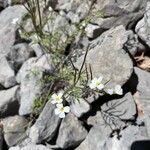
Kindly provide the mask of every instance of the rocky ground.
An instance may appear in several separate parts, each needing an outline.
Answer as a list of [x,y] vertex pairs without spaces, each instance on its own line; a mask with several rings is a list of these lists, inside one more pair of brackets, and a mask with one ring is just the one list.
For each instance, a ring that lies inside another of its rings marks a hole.
[[[81,22],[93,5],[95,10],[99,10],[105,13],[103,17],[95,15],[85,27],[83,36],[77,36],[69,48],[80,54],[76,59],[76,65],[80,65],[83,59],[82,53],[84,48],[90,45],[91,49],[87,56],[86,62],[90,64],[93,71],[93,77],[97,77],[101,73],[107,81],[111,78],[110,84],[113,85],[116,83],[122,86],[123,90],[123,95],[119,96],[114,95],[110,96],[106,95],[102,96],[90,96],[78,102],[70,103],[71,112],[69,112],[63,120],[54,114],[54,106],[49,100],[37,118],[31,119],[33,101],[35,97],[39,97],[44,89],[43,85],[37,84],[37,81],[43,78],[45,72],[53,73],[53,61],[47,62],[47,58],[51,59],[51,55],[43,53],[42,48],[37,44],[21,39],[19,35],[19,24],[23,23],[23,27],[32,32],[33,28],[30,18],[24,21],[23,17],[27,12],[23,6],[14,0],[10,1],[4,0],[0,0],[0,79],[0,150],[79,150],[150,150],[150,56],[150,0],[99,0],[95,1],[79,0],[49,0],[48,6],[56,12],[54,25],[52,26],[50,22],[47,23],[50,29],[57,30],[62,25],[66,24],[68,30],[72,32],[73,28],[72,24]],[[38,73],[35,75],[30,72],[36,68],[38,68]],[[43,28],[44,32],[48,30],[47,25]],[[16,24],[14,19],[18,19]]]

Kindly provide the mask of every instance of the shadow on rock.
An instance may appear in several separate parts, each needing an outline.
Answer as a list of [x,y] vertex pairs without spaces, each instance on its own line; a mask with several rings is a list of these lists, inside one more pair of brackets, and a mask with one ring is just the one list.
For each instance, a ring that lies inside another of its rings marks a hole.
[[144,140],[142,141],[137,141],[133,142],[131,146],[131,150],[150,150],[150,140]]

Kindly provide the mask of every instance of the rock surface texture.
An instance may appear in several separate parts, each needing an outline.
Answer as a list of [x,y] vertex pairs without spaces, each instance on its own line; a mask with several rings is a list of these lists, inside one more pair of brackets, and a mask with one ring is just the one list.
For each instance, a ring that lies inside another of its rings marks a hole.
[[[0,150],[104,150],[150,150],[150,0],[38,0],[30,6],[33,0],[27,0],[22,4],[22,0],[0,0]],[[29,7],[33,12],[28,13],[25,7]]]

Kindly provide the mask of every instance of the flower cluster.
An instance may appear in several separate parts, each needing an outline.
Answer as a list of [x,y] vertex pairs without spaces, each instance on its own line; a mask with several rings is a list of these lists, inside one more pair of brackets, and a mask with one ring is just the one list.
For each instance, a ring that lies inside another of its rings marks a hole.
[[57,116],[58,114],[60,118],[65,118],[65,113],[69,113],[70,111],[70,107],[69,106],[65,106],[64,108],[62,101],[63,103],[63,92],[61,91],[57,93],[54,93],[51,97],[51,102],[52,104],[56,104],[55,113]]
[[116,85],[115,87],[110,89],[109,87],[109,89],[105,89],[105,86],[102,82],[103,78],[101,75],[99,78],[95,78],[90,82],[89,87],[93,90],[97,90],[102,91],[102,90],[106,92],[107,94],[112,95],[114,94],[121,95],[123,94],[123,91],[120,85]]

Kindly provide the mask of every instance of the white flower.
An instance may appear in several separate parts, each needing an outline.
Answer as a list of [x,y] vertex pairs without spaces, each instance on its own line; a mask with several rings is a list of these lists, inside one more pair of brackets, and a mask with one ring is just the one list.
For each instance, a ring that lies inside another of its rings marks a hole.
[[120,85],[116,85],[114,89],[115,94],[122,95],[123,93],[123,91]]
[[48,9],[50,12],[53,11],[52,7],[49,7]]
[[14,18],[11,23],[15,25],[16,24],[18,23],[19,19],[20,18]]
[[107,94],[108,93],[110,95],[116,94],[121,95],[123,94],[123,91],[120,85],[116,85],[115,87],[111,89],[107,89],[105,90]]
[[106,92],[107,93],[110,95],[113,95],[114,94],[114,90],[112,89],[107,89]]
[[85,27],[86,25],[86,23],[84,21],[82,24],[82,27]]
[[69,106],[65,106],[64,108],[63,104],[57,104],[56,107],[58,108],[55,109],[55,113],[57,116],[58,114],[60,118],[64,118],[65,117],[65,113],[69,113],[70,111],[70,107]]
[[98,90],[102,90],[104,87],[105,86],[101,83],[103,78],[104,77],[100,77],[98,78],[94,78],[89,85],[90,88],[92,89],[96,89],[97,87]]
[[62,100],[63,92],[61,90],[58,94],[54,93],[51,97],[52,101],[50,102],[53,104],[62,103],[63,99]]

